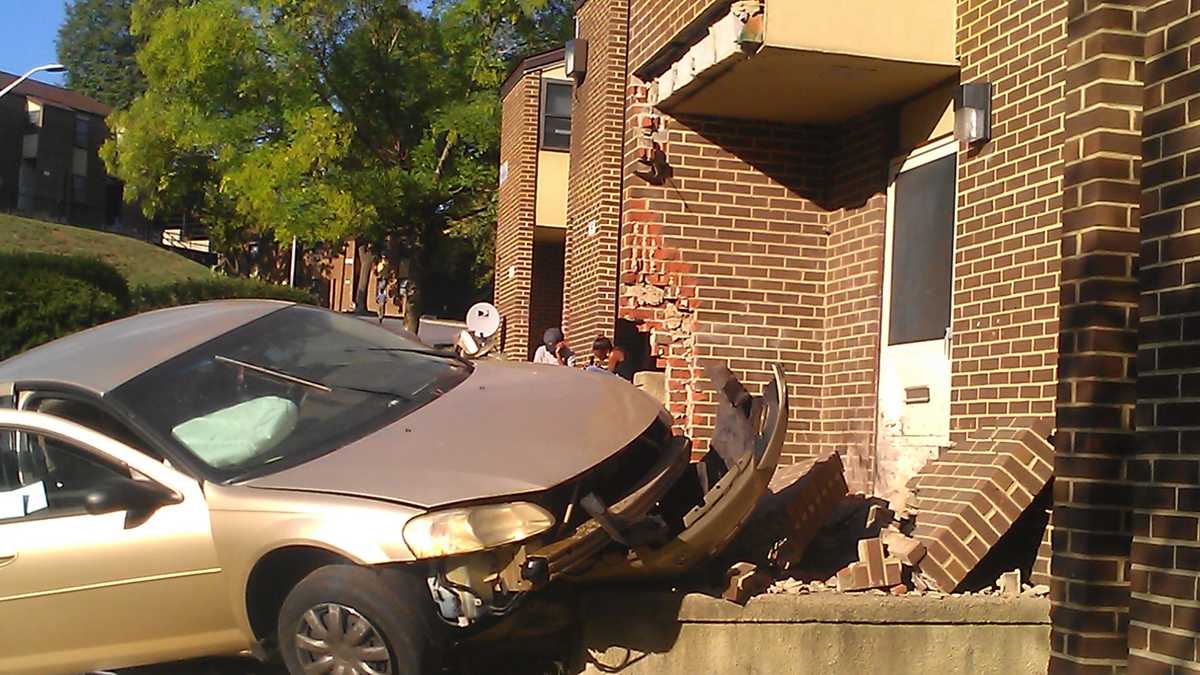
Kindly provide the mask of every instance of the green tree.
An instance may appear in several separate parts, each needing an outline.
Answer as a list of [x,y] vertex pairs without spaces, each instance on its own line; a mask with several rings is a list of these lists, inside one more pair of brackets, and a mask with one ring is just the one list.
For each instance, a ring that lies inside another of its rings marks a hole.
[[[120,135],[101,151],[110,168],[150,215],[185,209],[207,225],[216,244],[229,250],[256,238],[299,239],[311,243],[357,239],[362,259],[407,263],[415,293],[409,300],[414,323],[427,299],[439,310],[460,295],[447,288],[446,268],[468,259],[471,267],[452,276],[471,289],[488,276],[498,158],[498,87],[514,56],[562,38],[568,0],[463,0],[436,4],[426,13],[394,0],[196,0],[184,6],[169,0],[136,0],[133,10],[134,33],[148,37],[137,58],[148,84],[146,92],[111,120]],[[359,307],[365,307],[365,284],[359,284]]]
[[135,60],[139,39],[132,33],[130,10],[134,0],[73,0],[65,7],[65,18],[59,29],[57,45],[59,61],[67,67],[66,86],[118,108],[125,107],[145,89],[145,82]]

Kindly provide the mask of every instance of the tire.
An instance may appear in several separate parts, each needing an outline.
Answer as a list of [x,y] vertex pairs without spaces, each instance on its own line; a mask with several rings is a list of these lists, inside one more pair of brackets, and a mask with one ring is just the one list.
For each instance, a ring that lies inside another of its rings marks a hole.
[[[319,568],[300,581],[288,594],[280,610],[277,635],[280,653],[291,675],[303,675],[306,666],[319,659],[343,659],[343,663],[368,665],[370,670],[358,669],[364,675],[425,675],[439,672],[443,653],[440,628],[429,592],[420,578],[401,569],[364,567],[338,563]],[[330,642],[329,628],[336,625],[344,637]],[[358,640],[343,635],[352,630],[362,635]],[[340,646],[336,653],[327,647]],[[314,619],[320,623],[320,628],[313,625]]]

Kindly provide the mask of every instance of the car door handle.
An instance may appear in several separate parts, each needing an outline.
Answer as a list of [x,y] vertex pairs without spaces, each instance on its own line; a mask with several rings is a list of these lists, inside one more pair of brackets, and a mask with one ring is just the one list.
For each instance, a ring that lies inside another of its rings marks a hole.
[[14,561],[17,557],[17,551],[13,550],[0,549],[0,567],[4,566]]

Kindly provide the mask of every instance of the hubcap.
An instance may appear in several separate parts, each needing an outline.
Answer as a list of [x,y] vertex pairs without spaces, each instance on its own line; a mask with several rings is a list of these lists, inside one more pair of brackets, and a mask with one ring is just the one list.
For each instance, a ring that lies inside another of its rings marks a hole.
[[300,664],[306,673],[312,675],[388,675],[392,673],[390,652],[381,635],[371,623],[354,609],[335,603],[326,603],[315,606],[303,614],[298,623],[294,637],[296,653]]

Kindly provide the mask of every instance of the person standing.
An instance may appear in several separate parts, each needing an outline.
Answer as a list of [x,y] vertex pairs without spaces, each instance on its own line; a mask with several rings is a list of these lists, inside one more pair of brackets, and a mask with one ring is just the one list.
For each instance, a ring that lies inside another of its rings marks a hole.
[[381,259],[378,263],[375,270],[376,276],[376,295],[378,320],[381,325],[385,316],[387,303],[389,298],[389,289],[386,265],[385,261]]

